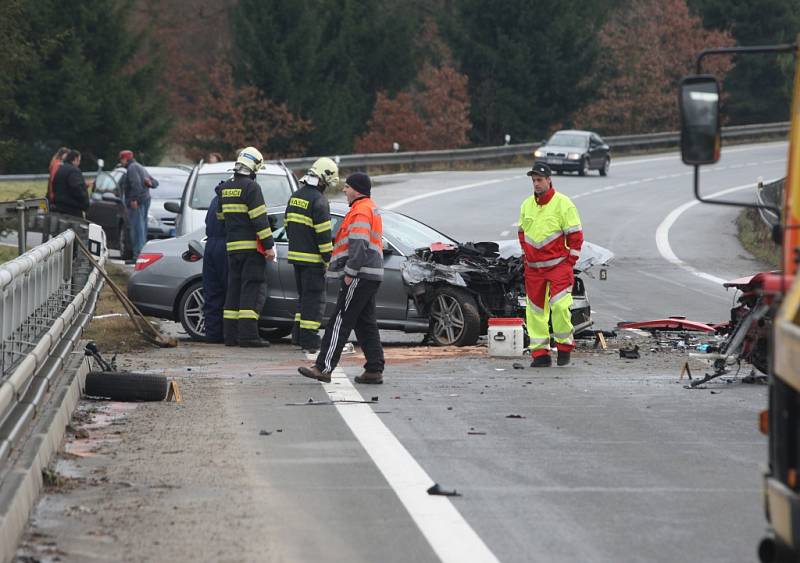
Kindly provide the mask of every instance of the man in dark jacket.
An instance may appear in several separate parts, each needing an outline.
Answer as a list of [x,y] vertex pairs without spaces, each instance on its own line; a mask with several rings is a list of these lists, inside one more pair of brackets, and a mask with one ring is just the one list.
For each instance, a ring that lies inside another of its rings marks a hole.
[[124,180],[124,197],[128,215],[128,226],[132,249],[132,258],[125,263],[135,264],[137,258],[147,240],[147,227],[150,203],[151,200],[149,190],[158,187],[158,182],[149,175],[144,166],[137,162],[132,151],[124,150],[119,153],[120,165],[126,168],[126,172]]
[[81,154],[78,150],[70,150],[67,154],[63,163],[58,169],[53,179],[54,205],[54,210],[59,213],[76,217],[84,218],[84,213],[89,207],[89,196],[87,186],[80,168]]
[[224,216],[219,207],[219,197],[215,196],[211,201],[205,220],[207,237],[204,250],[202,274],[203,278],[203,290],[204,302],[203,307],[206,342],[223,343],[223,312],[227,283],[228,269],[227,265],[226,238]]
[[325,291],[325,272],[333,248],[332,243],[330,213],[328,200],[323,194],[327,187],[335,187],[338,183],[338,166],[329,158],[319,158],[300,180],[300,189],[291,196],[287,204],[285,215],[286,230],[289,242],[288,251],[288,261],[293,265],[298,296],[298,300],[292,336],[293,343],[298,345],[307,353],[317,353],[321,342],[318,333],[323,314]]
[[269,346],[268,342],[260,339],[258,332],[258,320],[266,298],[266,259],[275,260],[274,242],[261,187],[255,180],[257,172],[263,164],[263,158],[260,152],[252,146],[240,151],[234,169],[234,176],[216,187],[220,202],[219,207],[224,216],[226,235],[226,248],[228,256],[228,281],[223,316],[224,342],[226,346],[257,347]]

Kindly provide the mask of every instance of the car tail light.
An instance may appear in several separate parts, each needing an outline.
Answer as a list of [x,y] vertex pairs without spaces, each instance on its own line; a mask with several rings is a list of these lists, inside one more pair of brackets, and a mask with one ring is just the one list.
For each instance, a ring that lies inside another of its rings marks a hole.
[[137,259],[134,268],[135,272],[141,270],[151,265],[163,257],[163,253],[141,253]]

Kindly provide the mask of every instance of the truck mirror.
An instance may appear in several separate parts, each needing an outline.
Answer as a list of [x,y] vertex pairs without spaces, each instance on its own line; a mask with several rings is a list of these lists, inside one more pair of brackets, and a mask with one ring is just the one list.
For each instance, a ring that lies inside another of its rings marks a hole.
[[721,138],[719,114],[719,85],[714,77],[710,75],[694,75],[686,77],[681,81],[679,99],[681,122],[681,152],[683,163],[691,165],[713,164],[719,160],[721,144]]

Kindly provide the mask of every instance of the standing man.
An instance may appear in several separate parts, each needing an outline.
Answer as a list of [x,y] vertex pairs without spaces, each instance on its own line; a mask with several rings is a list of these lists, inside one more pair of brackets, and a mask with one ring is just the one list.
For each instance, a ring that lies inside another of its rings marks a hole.
[[81,153],[76,150],[70,150],[57,170],[53,179],[53,202],[56,212],[75,217],[84,218],[84,213],[89,207],[89,195],[85,180],[79,167],[81,162]]
[[305,353],[316,354],[320,347],[319,329],[323,314],[325,291],[325,269],[330,261],[333,247],[332,242],[329,202],[323,194],[326,188],[338,185],[338,166],[329,158],[319,158],[300,180],[300,189],[291,196],[288,202],[285,215],[286,229],[289,241],[288,252],[288,261],[293,265],[298,296],[298,300],[292,336],[293,343],[299,345]]
[[223,315],[224,342],[226,346],[257,347],[267,347],[270,343],[260,339],[258,331],[258,320],[266,298],[266,259],[275,260],[274,242],[261,187],[255,180],[257,171],[261,168],[263,161],[261,153],[253,147],[247,147],[240,152],[234,167],[234,176],[216,187],[216,191],[225,224],[228,261],[228,280]]
[[228,270],[224,216],[219,205],[219,196],[215,195],[211,202],[205,219],[206,231],[206,241],[203,256],[202,274],[204,303],[203,308],[206,341],[212,343],[220,343],[224,342],[223,331],[223,311],[226,294]]
[[119,153],[120,165],[127,169],[124,182],[124,193],[128,216],[128,226],[132,249],[132,259],[126,261],[126,264],[135,264],[141,250],[147,240],[147,226],[150,203],[149,189],[157,187],[158,182],[151,177],[143,166],[135,160],[133,151],[124,150]]
[[582,229],[577,209],[568,197],[555,191],[551,179],[551,169],[545,164],[536,162],[527,174],[532,180],[534,193],[521,204],[518,235],[525,261],[526,319],[532,359],[531,367],[551,367],[549,319],[552,319],[553,336],[557,346],[557,365],[562,366],[570,364],[570,354],[574,347],[573,328],[571,320],[572,288],[574,280],[573,266],[577,262],[583,241]]
[[344,189],[350,208],[338,231],[327,276],[341,278],[338,300],[334,313],[327,326],[315,364],[311,367],[301,367],[297,370],[304,376],[324,382],[331,382],[331,373],[338,363],[343,348],[349,337],[351,330],[355,328],[356,337],[366,358],[365,371],[354,379],[356,383],[379,384],[383,382],[384,356],[376,319],[375,297],[383,277],[382,222],[379,211],[370,197],[371,183],[369,176],[362,173],[353,173],[347,179]]

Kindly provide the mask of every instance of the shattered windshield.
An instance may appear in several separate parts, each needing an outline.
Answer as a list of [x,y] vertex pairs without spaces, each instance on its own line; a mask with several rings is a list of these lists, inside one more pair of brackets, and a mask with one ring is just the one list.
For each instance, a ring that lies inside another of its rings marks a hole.
[[414,253],[415,249],[429,247],[432,243],[439,242],[451,244],[459,244],[455,240],[426,225],[399,213],[383,210],[381,214],[385,236],[393,244],[406,256]]

